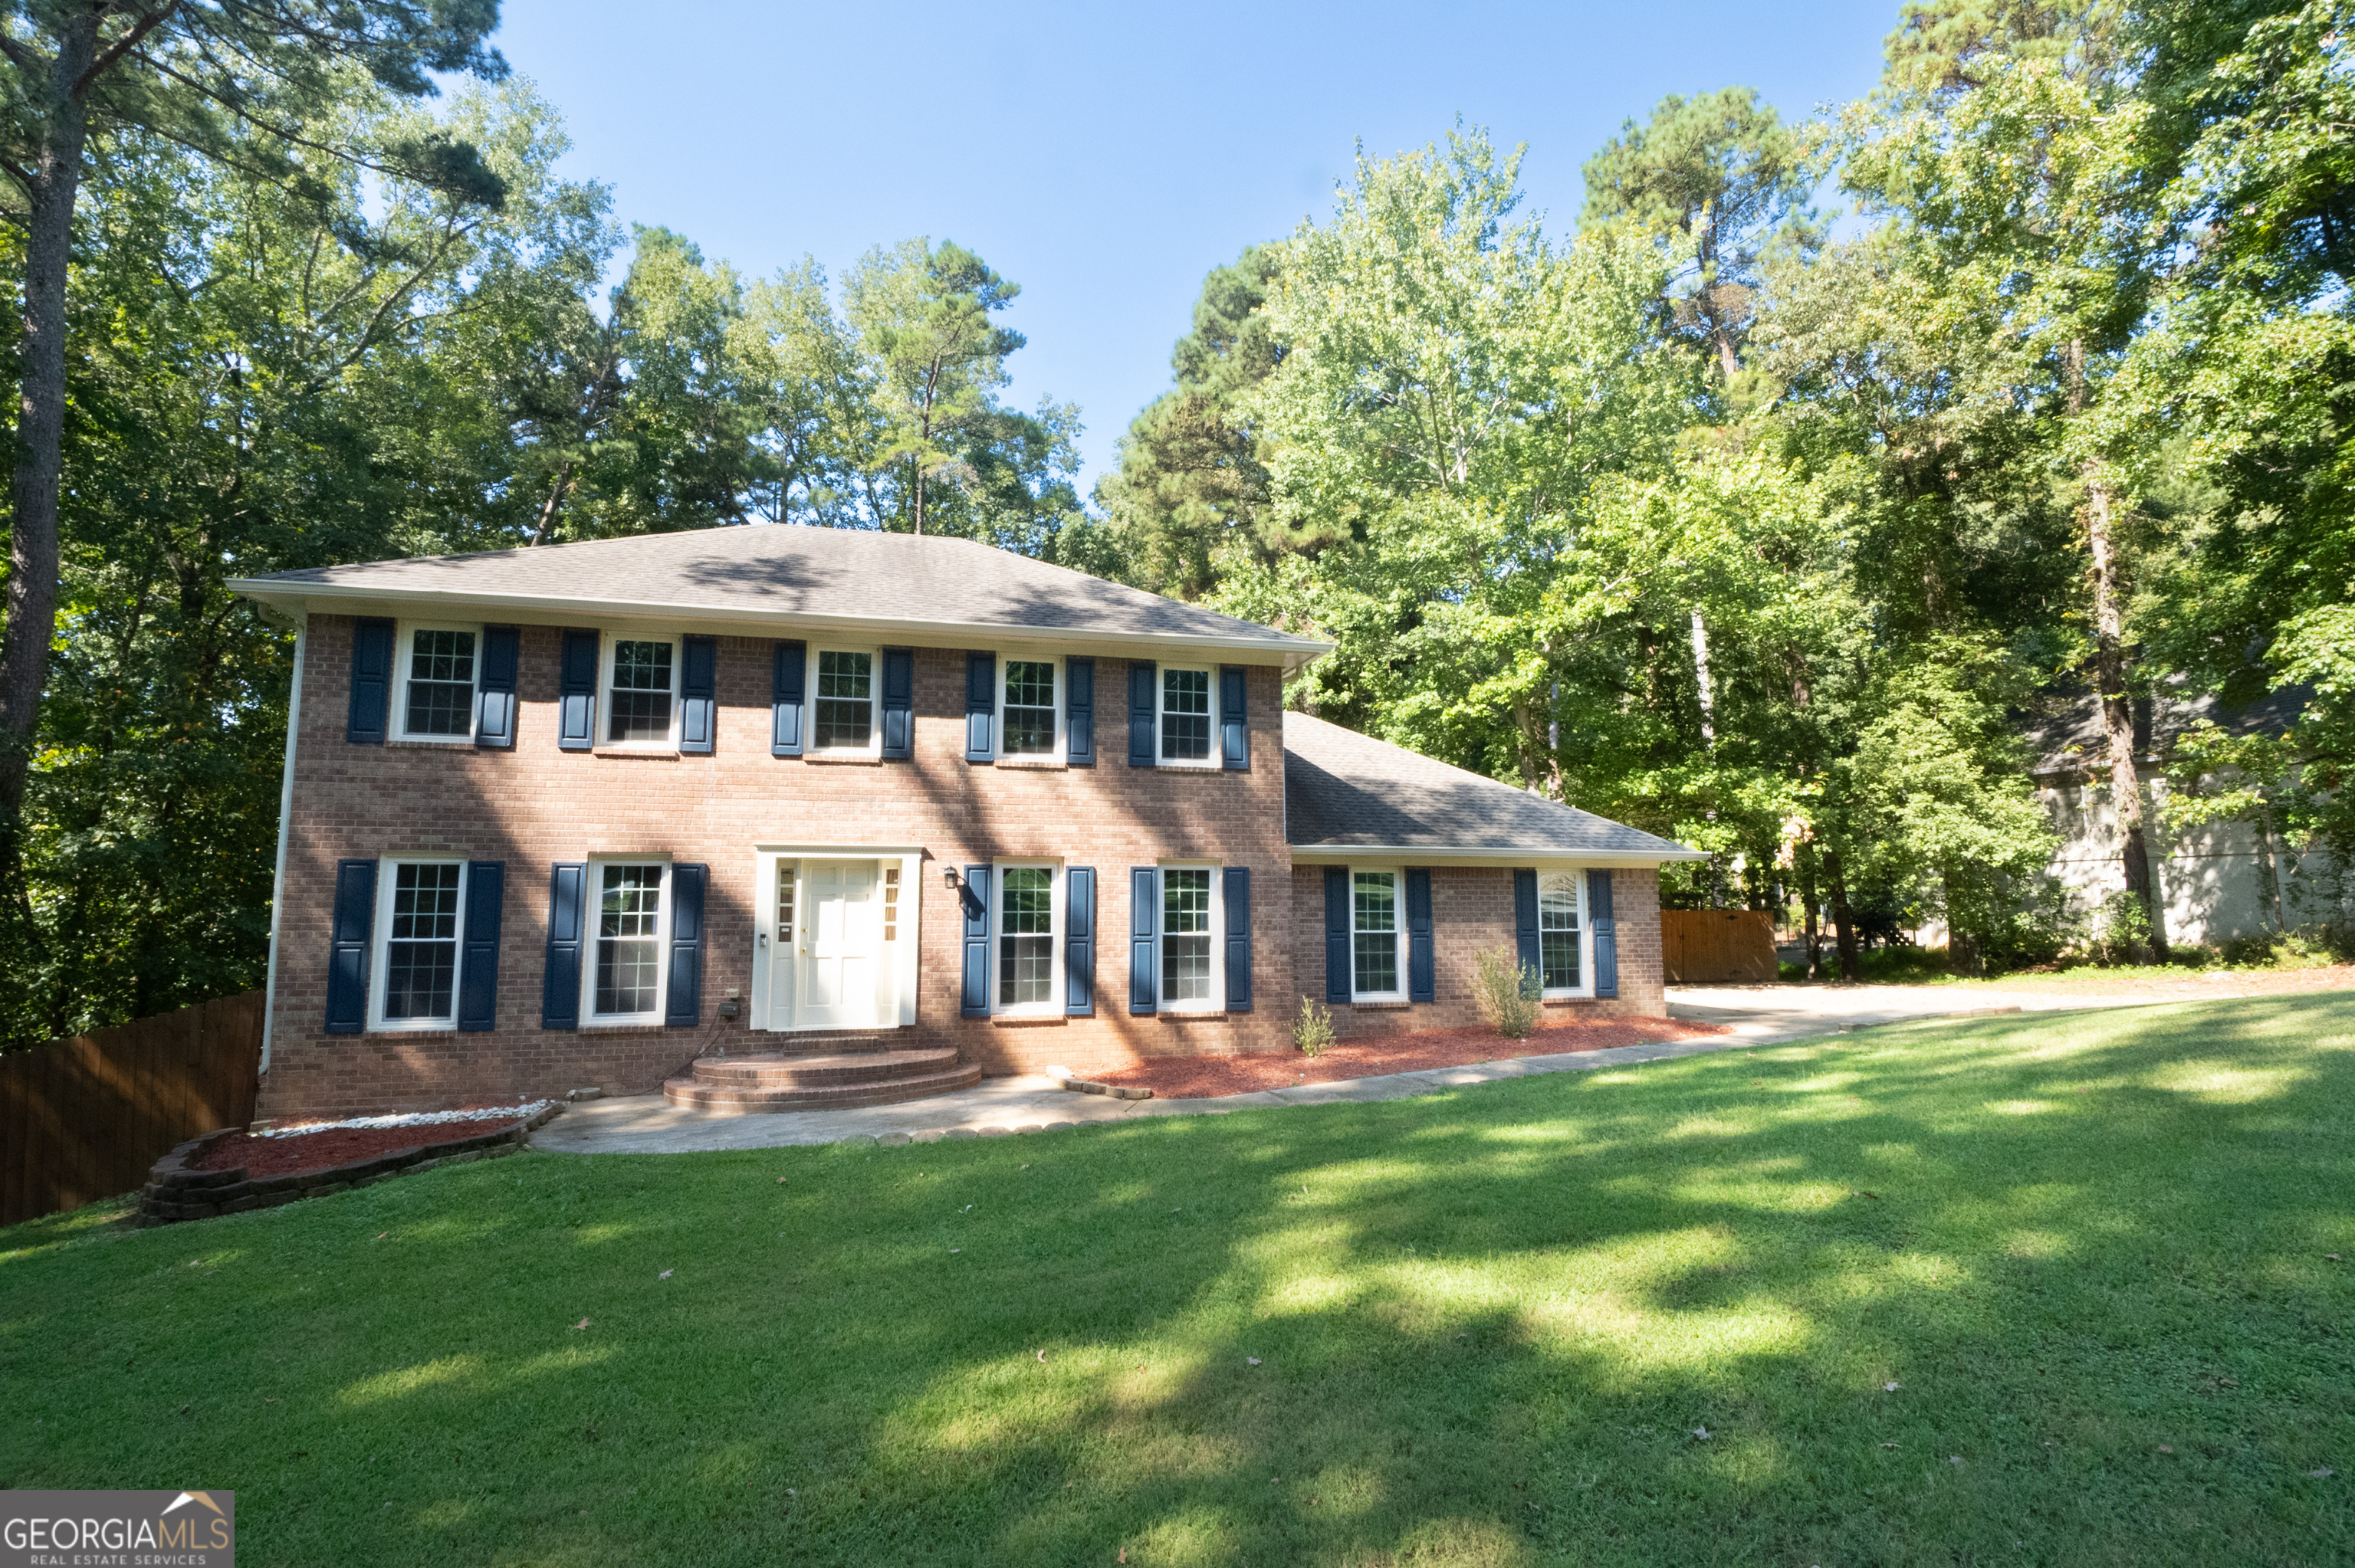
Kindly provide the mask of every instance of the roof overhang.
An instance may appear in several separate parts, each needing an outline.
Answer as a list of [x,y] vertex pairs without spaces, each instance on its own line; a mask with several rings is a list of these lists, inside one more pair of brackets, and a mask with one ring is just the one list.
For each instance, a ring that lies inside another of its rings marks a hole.
[[1289,846],[1295,864],[1347,864],[1355,862],[1391,861],[1421,866],[1482,866],[1559,863],[1587,867],[1640,869],[1671,862],[1699,862],[1710,858],[1705,853],[1676,845],[1640,853],[1625,851],[1599,852],[1565,847],[1399,846],[1321,843]]
[[1333,651],[1336,644],[1296,638],[1228,637],[832,614],[820,615],[743,606],[578,599],[567,597],[308,582],[262,577],[229,579],[227,588],[299,625],[306,614],[432,614],[443,617],[466,610],[517,623],[567,624],[609,620],[658,622],[673,628],[744,635],[762,627],[891,641],[916,646],[965,647],[978,641],[1036,645],[1122,647],[1238,656],[1242,662],[1279,663],[1291,672]]

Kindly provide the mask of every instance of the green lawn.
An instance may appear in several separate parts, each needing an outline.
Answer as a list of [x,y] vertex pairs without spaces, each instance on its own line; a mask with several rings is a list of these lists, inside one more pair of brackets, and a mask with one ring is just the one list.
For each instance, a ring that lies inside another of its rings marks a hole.
[[126,1234],[98,1212],[0,1231],[0,1486],[235,1488],[246,1563],[2347,1563],[2355,1550],[2355,997],[2342,994],[1890,1028],[1827,1042],[1497,1085],[1417,1101],[1160,1120],[1004,1140],[685,1156],[519,1156],[220,1222]]

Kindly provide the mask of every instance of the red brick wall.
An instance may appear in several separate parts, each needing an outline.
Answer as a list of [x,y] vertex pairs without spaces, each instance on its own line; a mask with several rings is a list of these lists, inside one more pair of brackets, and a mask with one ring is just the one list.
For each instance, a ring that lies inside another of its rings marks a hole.
[[[964,761],[964,656],[958,651],[917,651],[913,758],[874,767],[775,758],[769,754],[771,641],[720,639],[717,753],[707,757],[602,756],[557,748],[557,628],[523,629],[517,746],[510,752],[429,744],[353,746],[345,739],[353,620],[317,615],[307,639],[269,1069],[259,1114],[362,1113],[506,1100],[596,1085],[612,1093],[648,1092],[702,1052],[788,1049],[797,1037],[751,1029],[755,843],[914,844],[929,853],[912,894],[920,906],[917,1022],[893,1043],[953,1046],[993,1074],[1064,1065],[1084,1074],[1161,1054],[1286,1049],[1300,988],[1322,995],[1322,867],[1293,869],[1284,833],[1279,671],[1252,669],[1250,772],[1127,768],[1124,661],[1098,659],[1095,768],[978,768]],[[460,856],[506,863],[496,1031],[325,1035],[325,977],[336,862],[392,854]],[[656,852],[709,867],[702,1024],[698,1028],[539,1028],[550,864],[613,852]],[[1098,869],[1096,1016],[1042,1023],[960,1018],[961,921],[940,867],[1034,855]],[[1252,869],[1255,1012],[1179,1022],[1126,1012],[1129,867],[1189,857]],[[1508,871],[1434,870],[1439,1001],[1392,1012],[1337,1009],[1344,1037],[1473,1022],[1469,980],[1474,951],[1513,938]],[[1661,1012],[1657,874],[1616,871],[1621,999],[1581,1006],[1624,1012]],[[730,987],[745,1002],[736,1021],[718,1016]]]
[[[598,1084],[613,1093],[650,1091],[707,1048],[776,1049],[795,1038],[750,1029],[756,843],[914,843],[930,853],[913,893],[921,904],[917,1023],[894,1042],[952,1045],[995,1074],[1063,1065],[1084,1073],[1164,1054],[1284,1048],[1292,995],[1285,891],[1291,868],[1283,833],[1280,671],[1270,665],[1250,672],[1251,770],[1134,769],[1126,766],[1125,663],[1097,661],[1097,767],[1068,770],[980,767],[964,761],[964,654],[955,650],[917,651],[913,758],[870,767],[770,756],[770,641],[719,640],[718,747],[711,757],[619,757],[560,751],[556,744],[559,630],[527,626],[522,632],[517,746],[510,752],[429,744],[354,746],[346,740],[353,620],[316,615],[308,630],[269,1071],[260,1114],[358,1113],[498,1100]],[[328,1036],[322,1027],[336,862],[402,853],[506,862],[497,1030]],[[609,852],[658,852],[709,865],[703,1022],[699,1028],[539,1028],[550,864]],[[1096,1016],[1023,1028],[958,1016],[961,923],[940,867],[1030,854],[1099,870]],[[1252,869],[1256,1012],[1179,1023],[1125,1012],[1130,868],[1167,857],[1199,857]],[[746,999],[739,1019],[721,1021],[717,1008],[732,986]]]
[[[1479,1022],[1472,990],[1476,954],[1487,948],[1514,945],[1516,939],[1511,869],[1437,867],[1432,870],[1435,1000],[1428,1003],[1334,1004],[1337,1039],[1373,1038],[1421,1029],[1465,1026]],[[1613,872],[1614,913],[1617,934],[1619,995],[1615,1000],[1576,1000],[1550,1004],[1582,1013],[1658,1016],[1664,1012],[1657,871],[1621,868]],[[1324,865],[1299,865],[1293,871],[1293,969],[1303,991],[1321,1000],[1326,971]]]

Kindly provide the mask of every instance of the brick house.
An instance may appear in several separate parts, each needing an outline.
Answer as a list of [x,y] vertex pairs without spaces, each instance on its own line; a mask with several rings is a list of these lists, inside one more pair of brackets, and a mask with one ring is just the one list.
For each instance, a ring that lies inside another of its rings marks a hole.
[[232,585],[297,630],[264,1045],[263,1114],[357,1113],[496,1100],[591,1086],[740,1109],[911,1097],[999,1072],[1105,1069],[1155,1054],[1285,1050],[1300,997],[1329,1000],[1342,1038],[1471,1022],[1473,953],[1506,942],[1543,970],[1549,1004],[1610,1013],[1662,1011],[1657,867],[1691,851],[1283,708],[1283,679],[1328,646],[962,540],[773,525],[284,572]]

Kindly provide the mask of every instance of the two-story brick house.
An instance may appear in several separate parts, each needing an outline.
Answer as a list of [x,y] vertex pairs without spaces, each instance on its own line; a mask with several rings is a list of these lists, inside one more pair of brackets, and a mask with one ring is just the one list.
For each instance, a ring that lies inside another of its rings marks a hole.
[[1550,1002],[1605,1012],[1660,1012],[1657,866],[1690,851],[1282,708],[1283,679],[1327,646],[962,540],[788,527],[747,527],[282,573],[234,585],[299,630],[273,928],[262,1100],[266,1115],[423,1107],[600,1086],[739,1109],[902,1097],[1055,1063],[1083,1072],[1155,1054],[1285,1049],[1300,997],[1329,999],[1343,1036],[1470,1022],[1472,953],[1509,942],[1543,972]]

